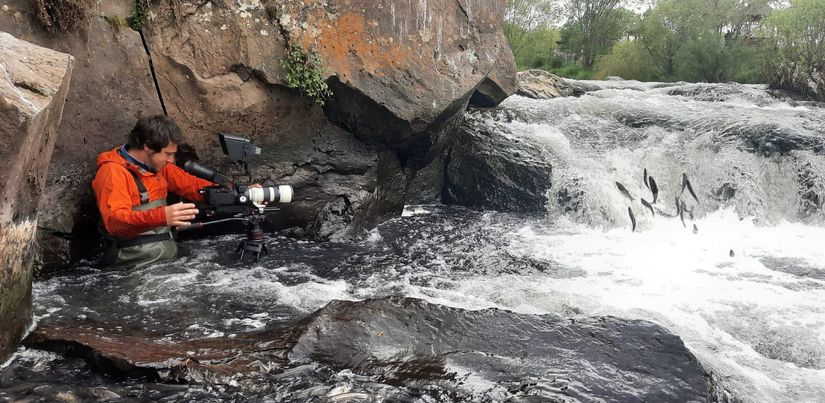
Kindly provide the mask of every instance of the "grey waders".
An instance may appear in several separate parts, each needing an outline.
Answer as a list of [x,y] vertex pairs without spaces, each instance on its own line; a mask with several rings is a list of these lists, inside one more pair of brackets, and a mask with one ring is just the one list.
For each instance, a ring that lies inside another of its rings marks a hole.
[[[107,234],[109,241],[109,247],[106,253],[105,261],[109,269],[118,270],[126,270],[143,268],[156,263],[174,260],[177,255],[177,247],[169,227],[163,226],[140,234],[135,238],[127,240],[117,240]],[[145,187],[136,173],[130,170],[140,192],[141,204],[132,208],[136,211],[147,211],[160,206],[166,206],[166,200],[148,201],[149,197]]]

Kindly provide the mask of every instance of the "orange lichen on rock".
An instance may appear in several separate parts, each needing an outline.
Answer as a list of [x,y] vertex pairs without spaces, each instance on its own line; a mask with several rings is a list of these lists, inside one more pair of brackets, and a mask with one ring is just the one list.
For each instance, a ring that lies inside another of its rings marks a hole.
[[[337,74],[343,78],[351,77],[352,71],[355,66],[373,75],[382,75],[384,70],[407,64],[412,55],[412,48],[399,43],[395,43],[389,39],[370,31],[377,28],[368,24],[363,15],[352,12],[347,12],[324,24],[320,36],[316,38],[305,36],[301,37],[301,44],[306,50],[314,45],[325,65],[334,67]],[[357,58],[357,63],[353,63],[353,58]]]

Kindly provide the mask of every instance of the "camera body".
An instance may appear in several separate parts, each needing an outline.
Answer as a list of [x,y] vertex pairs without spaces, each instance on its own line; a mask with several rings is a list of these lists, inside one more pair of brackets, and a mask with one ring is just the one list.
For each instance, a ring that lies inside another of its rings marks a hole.
[[205,205],[216,213],[231,214],[243,214],[252,208],[260,210],[268,203],[290,203],[292,199],[292,188],[288,185],[280,185],[276,187],[270,187],[252,188],[242,185],[233,185],[228,187],[222,186],[212,186],[201,189]]
[[[247,184],[240,185],[235,183],[236,181],[215,170],[190,160],[184,164],[183,169],[194,176],[207,180],[216,184],[199,190],[203,197],[207,215],[214,215],[219,214],[241,216],[254,214],[258,212],[262,213],[268,210],[278,210],[274,207],[267,207],[266,203],[291,203],[293,194],[292,187],[288,185],[282,185],[271,187],[251,187]],[[251,143],[248,139],[219,132],[218,136],[223,152],[234,162],[243,166],[244,174],[251,181],[251,174],[248,163],[251,156],[260,154],[261,149]]]

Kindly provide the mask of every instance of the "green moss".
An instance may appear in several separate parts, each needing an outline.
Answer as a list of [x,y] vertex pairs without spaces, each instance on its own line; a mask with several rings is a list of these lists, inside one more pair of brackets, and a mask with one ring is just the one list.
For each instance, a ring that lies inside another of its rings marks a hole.
[[305,52],[300,45],[295,44],[291,44],[287,50],[286,58],[281,63],[286,72],[286,82],[289,87],[297,89],[307,96],[313,98],[319,105],[323,106],[326,100],[330,98],[332,94],[324,78],[324,74],[320,58],[315,51]]
[[105,17],[105,20],[110,23],[110,24],[116,32],[120,32],[130,26],[126,19],[120,16],[114,16],[112,17]]

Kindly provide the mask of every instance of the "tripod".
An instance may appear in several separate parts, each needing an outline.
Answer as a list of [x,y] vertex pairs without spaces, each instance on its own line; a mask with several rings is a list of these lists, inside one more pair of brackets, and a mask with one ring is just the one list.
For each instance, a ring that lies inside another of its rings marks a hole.
[[238,260],[243,260],[244,255],[247,251],[255,254],[255,261],[259,260],[261,254],[268,255],[268,248],[263,238],[263,233],[260,224],[263,216],[252,215],[246,219],[251,224],[251,228],[247,232],[247,239],[241,240],[235,252],[239,254]]

